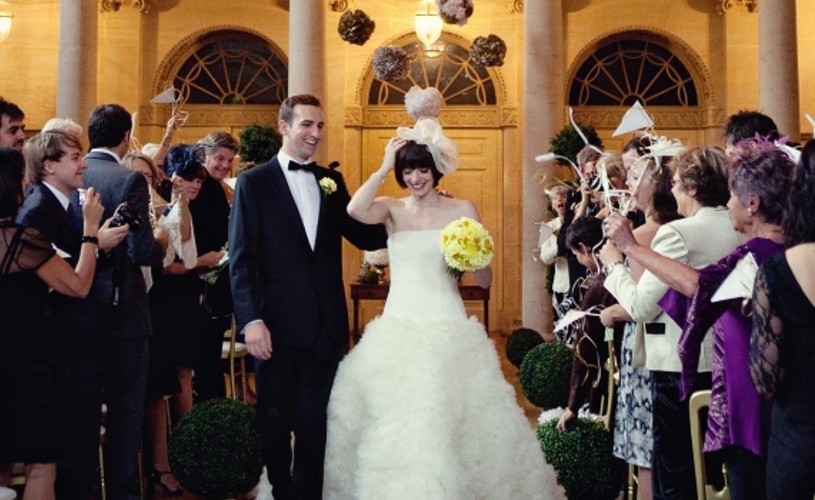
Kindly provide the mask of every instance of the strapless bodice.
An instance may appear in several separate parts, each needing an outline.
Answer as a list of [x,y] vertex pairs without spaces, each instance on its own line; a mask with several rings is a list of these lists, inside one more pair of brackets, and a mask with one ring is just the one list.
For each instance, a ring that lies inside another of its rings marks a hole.
[[457,319],[466,318],[466,313],[458,289],[456,280],[447,273],[447,267],[439,246],[441,229],[413,230],[400,231],[391,235],[388,241],[388,251],[391,281],[389,294],[383,314],[412,319]]

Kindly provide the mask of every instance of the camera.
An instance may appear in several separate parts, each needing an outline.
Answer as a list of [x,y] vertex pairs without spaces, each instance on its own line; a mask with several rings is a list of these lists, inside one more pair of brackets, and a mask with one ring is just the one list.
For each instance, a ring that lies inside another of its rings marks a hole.
[[110,227],[118,227],[128,223],[131,231],[137,229],[143,222],[141,217],[130,203],[126,202],[122,202],[116,209],[113,215]]

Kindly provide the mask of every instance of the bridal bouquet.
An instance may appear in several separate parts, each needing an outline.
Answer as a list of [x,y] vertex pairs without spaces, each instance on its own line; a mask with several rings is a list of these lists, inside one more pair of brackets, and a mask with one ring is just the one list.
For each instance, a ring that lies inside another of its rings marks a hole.
[[489,233],[483,225],[469,217],[463,217],[448,224],[441,232],[440,248],[448,267],[447,272],[457,279],[461,277],[465,271],[475,271],[487,267],[491,262],[493,255],[493,240]]

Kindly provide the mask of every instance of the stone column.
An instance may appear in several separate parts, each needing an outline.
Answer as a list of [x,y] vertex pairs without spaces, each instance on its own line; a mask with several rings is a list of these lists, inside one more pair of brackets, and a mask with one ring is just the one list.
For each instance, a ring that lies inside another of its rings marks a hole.
[[535,156],[550,151],[549,141],[564,124],[564,111],[565,95],[563,86],[564,70],[564,58],[563,15],[562,2],[549,0],[530,0],[524,3],[524,22],[523,131],[522,237],[522,325],[548,335],[551,331],[551,309],[549,297],[546,291],[546,266],[532,260],[532,252],[538,245],[538,227],[534,224],[547,218],[546,204],[541,188],[534,180],[534,175],[543,167],[534,160]]
[[325,39],[325,0],[298,0],[289,2],[290,7],[289,18],[289,41],[288,94],[293,95],[305,93],[312,94],[320,98],[324,98]]
[[93,0],[61,0],[60,5],[60,18],[56,117],[71,118],[85,128],[88,115],[96,103],[97,17],[97,2]]
[[764,0],[758,10],[759,96],[760,111],[772,117],[778,126],[780,133],[787,135],[793,141],[798,142],[800,138],[800,115],[796,14],[796,0],[775,0],[771,2]]

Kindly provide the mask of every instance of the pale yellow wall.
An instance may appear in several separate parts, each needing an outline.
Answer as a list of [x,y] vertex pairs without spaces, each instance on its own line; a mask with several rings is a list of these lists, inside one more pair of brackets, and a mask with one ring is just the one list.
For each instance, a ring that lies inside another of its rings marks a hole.
[[[289,47],[286,2],[262,0],[230,0],[228,8],[214,8],[209,0],[164,1],[154,2],[153,13],[143,15],[126,6],[114,13],[99,13],[99,87],[96,101],[118,101],[133,109],[151,97],[154,71],[173,47],[186,37],[204,30],[221,26],[244,26],[264,34],[285,51]],[[29,129],[36,130],[54,113],[56,97],[59,0],[18,0],[11,2],[14,18],[11,37],[0,46],[0,63],[5,77],[0,85],[0,94],[20,104],[27,114]],[[676,36],[693,49],[705,64],[709,64],[711,16],[720,16],[713,10],[715,2],[664,0],[657,4],[649,0],[582,0],[565,3],[566,63],[569,68],[586,44],[607,34],[627,28],[644,28]],[[363,9],[377,21],[377,30],[363,48],[341,42],[335,32],[340,13],[328,11],[326,17],[327,58],[332,92],[328,98],[332,115],[341,116],[343,107],[356,104],[359,79],[375,47],[412,31],[412,15],[418,7],[414,0],[396,0],[387,2],[358,1],[351,7]],[[729,72],[723,95],[727,113],[758,106],[757,85],[757,15],[737,6],[723,16],[726,29],[725,68],[709,70]],[[480,34],[496,33],[509,43],[510,49],[500,71],[506,86],[507,105],[517,105],[521,91],[519,84],[523,69],[519,51],[511,49],[523,41],[522,13],[510,13],[507,0],[480,0],[476,5],[476,13],[464,27],[446,25],[445,29],[471,39]],[[815,93],[811,90],[815,79],[815,64],[810,56],[815,48],[815,3],[802,1],[798,3],[799,77],[801,84],[801,130],[810,134],[812,129],[803,114],[815,112]],[[342,152],[330,145],[333,156]]]
[[26,114],[26,123],[29,129],[38,129],[53,116],[56,105],[57,58],[59,5],[56,0],[28,0],[11,2],[11,9],[14,15],[11,34],[7,40],[0,45],[0,73],[2,77],[0,84],[0,95],[20,106]]
[[[722,16],[715,12],[715,0],[569,0],[564,3],[564,66],[574,70],[575,60],[589,44],[609,35],[630,29],[647,30],[663,35],[693,53],[706,73],[722,117],[741,109],[758,107],[757,37],[757,14],[738,7]],[[208,31],[233,27],[260,33],[287,54],[289,46],[288,3],[302,0],[233,0],[217,3],[207,0],[153,0],[153,12],[144,15],[124,5],[119,12],[98,13],[98,86],[94,102],[118,102],[135,112],[168,82],[157,81],[156,73],[178,45]],[[336,29],[341,14],[330,10],[326,1],[325,29],[326,91],[323,99],[327,125],[321,160],[339,160],[352,191],[361,182],[364,172],[361,130],[344,126],[345,110],[358,108],[368,97],[358,93],[375,48],[411,34],[418,0],[354,0],[349,8],[365,10],[376,22],[376,31],[363,47],[341,41]],[[35,131],[56,112],[59,0],[10,0],[15,18],[11,37],[0,45],[0,66],[3,72],[0,94],[20,105],[26,113],[28,129]],[[498,34],[509,46],[503,67],[497,68],[503,99],[498,105],[522,117],[523,95],[523,13],[512,12],[510,0],[476,0],[474,15],[464,27],[445,25],[445,30],[469,41],[479,35]],[[514,123],[503,130],[504,149],[502,193],[504,230],[504,311],[497,311],[503,323],[520,317],[520,297],[510,295],[520,286],[520,252],[518,217],[521,205],[520,175],[521,123]],[[801,84],[801,130],[806,134],[813,132],[803,113],[815,114],[815,63],[811,55],[815,50],[815,1],[798,1],[799,77]],[[656,123],[657,131],[692,144],[718,138],[714,131],[672,130]],[[222,124],[188,127],[176,139],[190,143]],[[143,126],[136,135],[143,142],[160,140],[162,130],[159,125]],[[354,277],[359,257],[351,250],[345,264],[346,279]],[[604,132],[609,147],[619,148],[621,141]],[[539,111],[543,113],[561,113],[566,125],[565,109]]]

